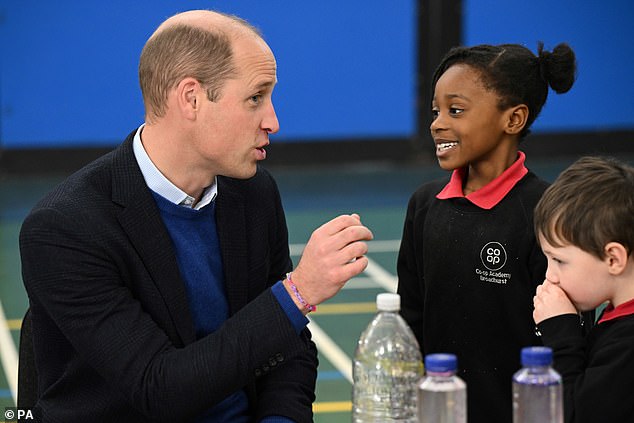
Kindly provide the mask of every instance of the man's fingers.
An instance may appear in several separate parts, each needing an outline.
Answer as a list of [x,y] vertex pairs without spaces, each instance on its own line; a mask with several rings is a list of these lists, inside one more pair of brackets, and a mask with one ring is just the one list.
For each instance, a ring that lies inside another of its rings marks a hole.
[[368,253],[368,243],[361,241],[357,241],[352,243],[351,243],[344,246],[341,251],[343,258],[343,262],[349,262],[353,261],[358,258],[364,256]]
[[347,263],[344,267],[344,278],[346,283],[352,278],[363,272],[367,268],[368,264],[368,260],[366,256],[361,256]]
[[369,241],[373,239],[373,235],[371,231],[367,227],[363,226],[351,226],[344,229],[337,234],[333,235],[332,237],[335,243],[335,247],[340,250],[346,248],[347,246],[356,244],[358,242]]
[[358,215],[341,215],[323,225],[313,233],[309,242],[313,247],[315,251],[322,256],[329,253],[335,253],[341,251],[349,245],[361,241],[368,241],[373,239],[373,235],[370,229],[361,224]]
[[327,222],[319,228],[325,231],[327,235],[334,235],[347,228],[351,226],[357,226],[361,225],[361,221],[359,215],[355,214],[349,215],[341,215]]

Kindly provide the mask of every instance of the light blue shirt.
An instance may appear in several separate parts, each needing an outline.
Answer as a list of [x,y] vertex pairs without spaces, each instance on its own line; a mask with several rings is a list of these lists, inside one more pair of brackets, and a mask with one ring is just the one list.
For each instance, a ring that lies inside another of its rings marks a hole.
[[202,199],[194,206],[195,199],[177,187],[163,175],[151,160],[142,143],[141,134],[144,124],[138,128],[133,140],[133,148],[134,154],[142,174],[147,185],[150,189],[168,200],[172,203],[199,210],[214,201],[218,193],[217,184],[217,178],[215,178],[212,185],[204,189]]

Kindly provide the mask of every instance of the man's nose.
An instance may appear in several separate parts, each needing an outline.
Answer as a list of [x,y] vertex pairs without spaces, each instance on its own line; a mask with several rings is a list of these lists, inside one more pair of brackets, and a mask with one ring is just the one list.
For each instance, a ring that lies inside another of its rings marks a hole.
[[279,123],[273,104],[271,103],[262,122],[262,129],[266,131],[271,134],[276,134],[279,130]]

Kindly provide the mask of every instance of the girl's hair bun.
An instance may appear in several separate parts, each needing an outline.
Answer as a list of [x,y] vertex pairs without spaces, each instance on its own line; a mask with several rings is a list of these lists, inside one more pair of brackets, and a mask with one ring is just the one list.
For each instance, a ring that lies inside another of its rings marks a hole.
[[559,94],[564,93],[570,90],[576,78],[576,58],[574,52],[568,44],[564,43],[558,44],[551,52],[544,50],[542,41],[538,46],[538,57],[537,59],[539,63],[541,76],[555,92]]

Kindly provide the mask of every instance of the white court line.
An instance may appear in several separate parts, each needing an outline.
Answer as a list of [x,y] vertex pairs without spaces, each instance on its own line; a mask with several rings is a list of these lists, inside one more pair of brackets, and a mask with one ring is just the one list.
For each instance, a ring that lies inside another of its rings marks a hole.
[[[397,252],[400,247],[400,240],[379,240],[375,241],[369,241],[368,246],[369,252],[373,252],[377,253],[384,252]],[[289,244],[290,254],[293,256],[299,256],[302,254],[305,244]]]
[[[352,362],[348,356],[339,347],[312,319],[308,326],[313,336],[313,339],[320,353],[324,355],[333,365],[351,384],[353,383],[352,374]],[[369,262],[365,272],[370,275],[370,278],[355,278],[362,279],[362,284],[367,285],[369,280],[374,281],[374,285],[378,284],[389,292],[396,292],[397,278],[392,275],[375,262],[368,258]]]
[[[348,356],[341,349],[312,319],[308,326],[313,336],[313,339],[319,350],[348,381],[352,384],[352,362]],[[395,292],[396,278],[372,260],[368,259],[369,261],[368,268],[364,271],[369,274],[371,278],[355,278],[352,282],[357,282],[352,285],[348,284],[349,289],[368,287],[368,281],[373,280],[388,291]],[[369,250],[372,252],[387,252],[398,251],[400,240],[394,240],[390,241],[373,241],[369,243]],[[304,248],[305,244],[291,244],[290,249],[291,255],[299,256]],[[15,373],[16,387],[17,385],[17,369]],[[6,329],[6,321],[4,326]],[[0,345],[4,345],[3,341]]]
[[312,337],[320,353],[324,355],[333,365],[351,384],[353,383],[352,374],[352,362],[348,356],[339,347],[313,320],[310,320],[308,327],[312,334]]
[[[3,308],[0,301],[0,356],[5,373],[12,395],[15,404],[17,404],[18,357],[16,348],[9,330]],[[352,362],[348,357],[336,344],[312,319],[308,325],[314,340],[319,350],[348,381],[352,384]],[[365,271],[371,278],[354,278],[358,282],[351,286],[347,289],[358,289],[368,287],[368,280],[373,280],[389,292],[395,292],[397,279],[374,261],[368,258],[369,264]],[[388,240],[386,241],[372,241],[368,243],[370,252],[389,252],[398,251],[400,240]],[[290,249],[291,255],[300,255],[304,248],[305,244],[291,244]]]
[[368,265],[364,272],[364,273],[369,275],[373,280],[387,291],[390,292],[395,293],[397,288],[397,284],[398,278],[387,271],[373,260],[368,257],[366,257],[368,260]]
[[[398,279],[393,275],[384,269],[373,260],[366,256],[368,259],[368,265],[364,272],[366,274],[379,285],[389,292],[396,292],[397,288]],[[400,240],[385,240],[381,241],[372,241],[368,242],[369,252],[395,252],[399,250],[400,244]],[[291,244],[289,247],[291,256],[300,256],[306,244]]]
[[343,290],[360,289],[367,289],[376,288],[377,286],[376,282],[372,279],[368,277],[355,277],[348,282],[344,285]]
[[377,240],[368,242],[369,252],[399,252],[401,240]]
[[5,314],[2,306],[2,302],[0,300],[0,357],[8,384],[13,398],[14,404],[17,404],[17,393],[18,371],[18,356],[14,342],[8,326]]
[[[352,372],[352,361],[330,337],[311,319],[308,327],[312,334],[319,353],[324,355],[328,360],[351,384],[353,383]],[[353,278],[345,287],[352,289],[364,287],[370,287],[378,285],[390,292],[396,292],[397,278],[383,268],[373,260],[368,257],[368,266],[364,272],[370,277],[363,277]],[[398,251],[400,241],[386,241],[369,250],[374,252],[383,251]],[[299,255],[303,249],[304,245],[295,244],[291,246],[291,251],[296,251],[295,255]]]

